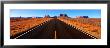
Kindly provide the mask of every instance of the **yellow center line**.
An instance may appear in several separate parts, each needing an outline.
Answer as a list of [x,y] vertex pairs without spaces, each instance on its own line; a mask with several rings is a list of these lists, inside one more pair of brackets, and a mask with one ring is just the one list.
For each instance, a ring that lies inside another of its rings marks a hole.
[[56,38],[56,30],[55,32],[55,40]]

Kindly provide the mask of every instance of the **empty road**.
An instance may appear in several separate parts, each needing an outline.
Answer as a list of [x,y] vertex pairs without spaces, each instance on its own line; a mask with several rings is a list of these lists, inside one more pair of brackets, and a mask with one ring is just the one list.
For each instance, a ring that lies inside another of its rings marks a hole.
[[38,26],[36,26],[26,31],[24,31],[24,33],[17,34],[16,36],[10,38],[13,39],[92,39],[96,37],[90,35],[90,34],[85,33],[80,30],[77,29],[73,26],[67,24],[62,21],[61,21],[56,18],[54,19],[53,19],[49,21],[47,21],[43,23]]

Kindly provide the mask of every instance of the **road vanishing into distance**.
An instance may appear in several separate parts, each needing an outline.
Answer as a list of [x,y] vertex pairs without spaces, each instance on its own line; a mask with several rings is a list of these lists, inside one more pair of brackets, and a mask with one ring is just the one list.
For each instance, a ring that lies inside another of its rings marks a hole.
[[52,19],[49,21],[47,21],[43,23],[28,30],[23,32],[24,33],[17,34],[17,35],[12,37],[12,36],[9,38],[14,39],[95,39],[97,38],[87,33],[80,30],[79,30],[73,26],[69,25],[64,22],[59,20],[60,19],[54,18],[56,19]]

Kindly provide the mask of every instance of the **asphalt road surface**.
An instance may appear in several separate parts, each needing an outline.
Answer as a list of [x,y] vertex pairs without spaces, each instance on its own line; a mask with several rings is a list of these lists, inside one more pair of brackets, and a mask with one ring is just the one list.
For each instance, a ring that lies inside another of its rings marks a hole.
[[83,33],[83,32],[77,29],[73,26],[67,24],[62,21],[61,21],[57,19],[53,19],[49,21],[47,21],[43,23],[38,26],[36,26],[26,31],[24,31],[24,33],[17,34],[17,35],[13,37],[9,37],[12,39],[93,39],[93,36],[91,37],[92,36],[86,33]]

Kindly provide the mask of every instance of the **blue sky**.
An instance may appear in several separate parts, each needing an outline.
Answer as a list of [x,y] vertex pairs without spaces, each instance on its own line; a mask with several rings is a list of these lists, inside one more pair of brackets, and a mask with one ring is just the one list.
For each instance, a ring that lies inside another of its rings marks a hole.
[[50,15],[51,17],[55,16],[59,16],[60,13],[65,14],[66,14],[70,17],[74,18],[76,16],[89,16],[91,18],[101,18],[101,10],[99,9],[79,9],[81,10],[77,9],[11,9],[10,12],[10,17],[21,17],[19,16],[24,17],[44,17],[46,15]]

